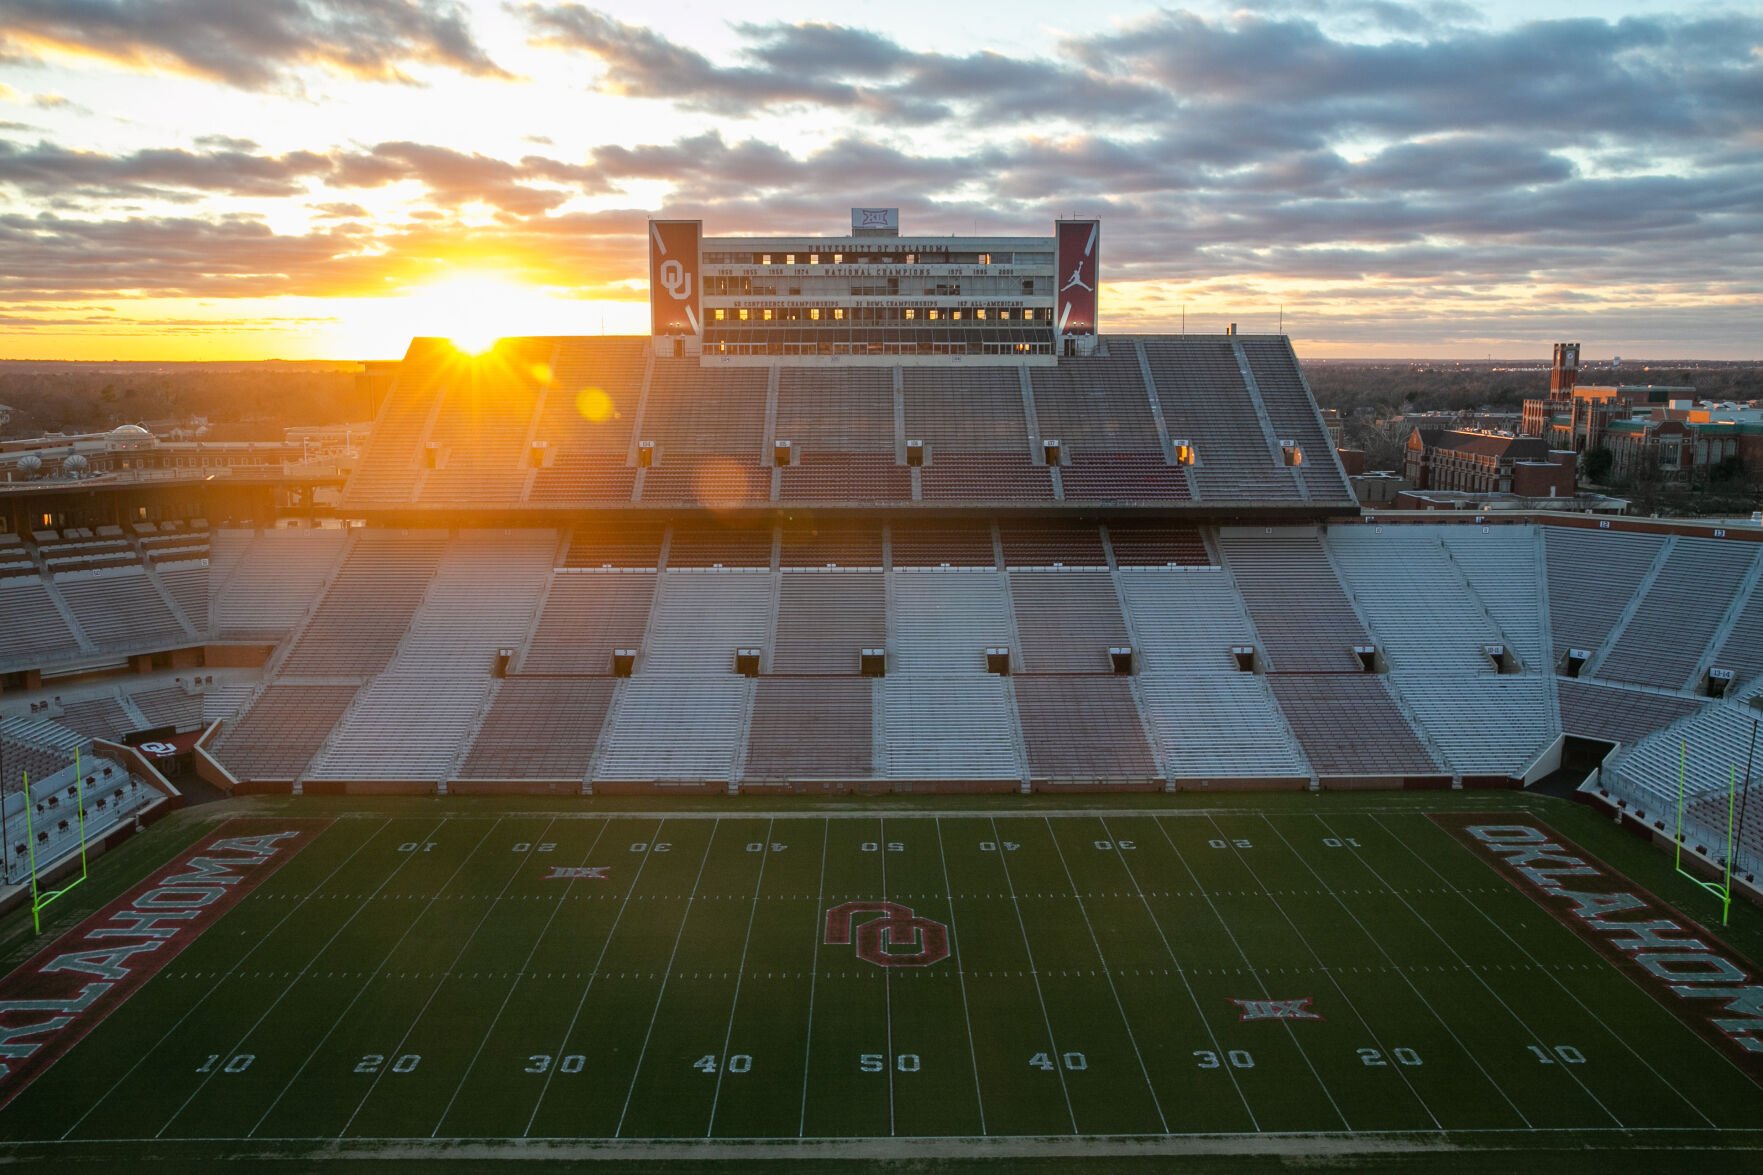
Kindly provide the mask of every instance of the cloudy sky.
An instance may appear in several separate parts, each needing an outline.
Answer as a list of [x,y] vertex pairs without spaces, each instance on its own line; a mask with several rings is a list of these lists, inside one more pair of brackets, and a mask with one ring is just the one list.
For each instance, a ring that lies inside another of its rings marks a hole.
[[1104,330],[1221,329],[1288,330],[1306,356],[1546,356],[1554,339],[1581,339],[1589,356],[1763,358],[1763,6],[1567,0],[1278,0],[1241,7],[1032,0],[825,5],[455,0],[0,0],[0,358],[368,358],[400,355],[411,334],[635,332],[645,326],[644,220],[653,214],[702,218],[711,234],[841,231],[851,204],[898,204],[908,233],[1046,233],[1060,213],[1104,218]]

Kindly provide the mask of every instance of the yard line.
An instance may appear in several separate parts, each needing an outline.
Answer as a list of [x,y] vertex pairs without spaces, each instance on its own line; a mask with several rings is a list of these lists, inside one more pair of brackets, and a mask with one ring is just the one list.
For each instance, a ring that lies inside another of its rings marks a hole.
[[[1362,867],[1408,910],[1453,956],[1470,976],[1474,978],[1511,1017],[1538,1047],[1545,1047],[1544,1040],[1504,998],[1475,968],[1471,967],[1447,937],[1439,932],[1430,920],[1421,916],[1401,893],[1387,882],[1378,870],[1360,854],[1357,858]],[[1556,1066],[1563,1072],[1607,1115],[1616,1126],[1625,1128],[1625,1124],[1614,1114],[1568,1066]],[[1315,819],[1328,835],[1335,836],[1336,832],[1322,816],[1316,814]],[[1406,848],[1406,842],[1385,828],[1385,832]],[[1465,902],[1480,911],[1479,905],[1459,893]],[[1428,864],[1428,868],[1437,875],[1437,871]]]
[[812,1040],[814,1005],[819,963],[819,950],[822,943],[822,927],[827,846],[830,839],[830,823],[822,816],[823,830],[823,842],[813,919],[814,939],[814,950],[810,956],[810,993],[805,1044],[804,1071],[799,1122],[798,1139],[805,1135],[806,1106],[808,1098],[810,1065],[812,1052]]
[[1070,870],[1049,818],[1043,817],[1051,841],[1065,873],[1102,968],[1103,974],[1124,1025],[1165,1135],[1169,1132],[1168,1121],[1150,1076],[1127,1014],[1114,982],[1112,973],[1094,930],[1076,881]]
[[[1198,874],[1178,848],[1159,817],[1153,816],[1152,820],[1180,864],[1194,882],[1196,893],[1203,898],[1240,957],[1263,997],[1268,997],[1269,991],[1259,970],[1253,966],[1234,931],[1218,909],[1210,893],[1200,879]],[[1351,1132],[1353,1128],[1298,1037],[1290,1021],[1281,1021],[1289,1038],[1347,1131]]]
[[[555,904],[552,912],[534,940],[486,1031],[429,1137],[435,1138],[474,1069],[519,986],[521,980],[553,923],[566,904],[569,896],[573,891],[576,879],[572,877],[566,883],[562,896]],[[592,858],[611,820],[606,817],[582,857],[581,864],[585,866]]]
[[[641,875],[654,853],[644,852],[616,915],[608,931],[585,986],[557,1047],[552,1055],[560,1058],[566,1049],[590,993],[600,974],[609,946],[629,906],[630,898],[640,883]],[[521,1137],[528,1137],[548,1093],[549,1087],[560,1066],[556,1062],[547,1069],[541,1089]],[[651,845],[659,839],[666,820],[661,817],[649,839]]]
[[[428,997],[407,1028],[396,1046],[387,1056],[399,1055],[445,984],[446,976],[460,961],[520,873],[520,866],[516,866],[457,951],[438,981],[432,986]],[[350,1127],[377,1088],[390,1066],[382,1065],[373,1075],[368,1088],[338,1134],[339,1138],[347,1135]],[[548,822],[542,831],[528,842],[529,848],[522,863],[532,858],[537,845],[550,830],[555,821]]]
[[[738,968],[736,981],[723,1048],[721,1056],[726,1059],[732,1036],[744,972],[745,962],[750,945],[751,933],[756,912],[766,864],[769,858],[775,821],[768,822],[760,870],[757,876]],[[713,1099],[705,1137],[712,1138],[721,1086],[728,1067],[725,1059],[718,1067]]]
[[1390,966],[1457,1044],[1464,1054],[1508,1104],[1527,1129],[1533,1128],[1529,1118],[1462,1040],[1447,1019],[1438,1012],[1404,969],[1398,966],[1380,941],[1349,906],[1335,892],[1333,888],[1288,839],[1264,812],[1261,817],[1270,829],[1318,881],[1342,910],[1367,937]]
[[[1341,997],[1345,1005],[1381,1052],[1386,1048],[1383,1041],[1345,990],[1333,972],[1324,963],[1319,953],[1312,947],[1309,939],[1290,915],[1283,903],[1275,900],[1273,904],[1304,948],[1310,954],[1320,970]],[[1273,897],[1257,871],[1243,858],[1242,851],[1224,831],[1215,818],[1208,817],[1209,822],[1232,854],[1269,898]],[[1396,1075],[1430,1119],[1436,1128],[1443,1129],[1438,1117],[1414,1087],[1412,1081],[1401,1065],[1393,1066]],[[1287,841],[1287,846],[1296,857],[1296,852]],[[1270,823],[1263,813],[1262,820]],[[1337,904],[1341,904],[1336,897]]]
[[[1001,851],[1003,839],[994,816],[989,821],[994,833],[993,841],[1001,847],[998,855],[1030,966],[1030,973],[1041,1009],[1049,1048],[1055,1053],[1059,1052],[1041,987],[1032,949],[1008,867],[1008,853]],[[1054,1070],[1059,1080],[1074,1135],[1079,1133],[1075,1112],[1064,1075],[1064,1068],[1055,1063]]]
[[[897,1134],[895,1118],[895,1071],[891,1008],[891,978],[892,968],[883,968],[884,992],[884,1031],[887,1044],[888,1112],[890,1137]],[[878,843],[881,873],[881,901],[887,901],[886,863],[888,852],[887,840],[885,832],[885,816],[878,820]]]
[[[132,1065],[100,1096],[89,1103],[86,1109],[60,1137],[64,1140],[76,1129],[154,1053],[165,1044],[225,981],[224,973],[181,1014],[151,1047],[142,1051]],[[328,874],[320,880],[272,926],[257,939],[240,959],[240,963],[249,958],[332,879],[345,868],[392,822],[389,817]],[[407,863],[407,859],[400,861],[388,875],[387,880]]]
[[985,1123],[983,1096],[979,1075],[976,1051],[956,925],[955,904],[943,843],[940,818],[933,818],[939,851],[939,859],[945,882],[945,891],[949,906],[949,931],[951,948],[956,967],[970,1052],[970,1062],[974,1078],[981,1137],[988,1133]]
[[619,1137],[640,1076],[646,1054],[667,988],[678,949],[702,880],[703,872],[714,844],[714,838],[720,827],[720,817],[713,824],[697,874],[688,893],[686,904],[662,978],[651,1017],[627,1091],[627,1095],[613,1137]]
[[[1468,898],[1457,885],[1412,849],[1403,838],[1398,837],[1374,816],[1373,821],[1389,835],[1400,843],[1458,896],[1473,907],[1535,967],[1544,973],[1576,1004],[1597,1022],[1604,1025],[1605,1020],[1591,1009],[1570,986],[1562,981],[1552,968],[1545,967],[1520,943],[1514,938],[1477,903]],[[1663,1085],[1675,1094],[1711,1127],[1719,1128],[1705,1112],[1659,1073],[1645,1057],[1624,1036],[1611,1029],[1610,1034]],[[1724,1056],[1719,1050],[1713,1050],[1719,1055]]]
[[[1171,944],[1161,922],[1149,904],[1148,900],[1122,850],[1118,839],[1103,819],[1101,823],[1105,834],[1115,847],[1115,852],[1158,934],[1170,959],[1188,994],[1215,1054],[1221,1055],[1225,1052],[1182,965]],[[1248,1115],[1252,1127],[1258,1134],[1261,1130],[1251,1104],[1241,1088],[1234,1066],[1224,1066],[1231,1082]]]
[[[375,971],[367,977],[346,1006],[333,1017],[330,1025],[310,1051],[296,1071],[260,1116],[246,1136],[251,1137],[275,1109],[287,1092],[298,1080],[348,1013],[362,997],[377,975],[385,969],[385,961],[389,960],[413,929],[424,913],[435,904],[441,894],[459,874],[477,850],[504,820],[499,816],[462,857],[453,872],[424,904],[422,909],[412,918]],[[297,975],[263,1014],[250,1031],[254,1031],[273,1011],[280,1001],[310,969],[313,963],[320,955],[315,954]],[[349,925],[366,907],[366,903],[362,903],[343,926]],[[343,927],[339,927],[327,944],[341,934]],[[369,895],[368,901],[382,889],[386,883],[382,882],[381,886],[376,888],[373,895]],[[447,823],[447,818],[443,818],[441,825],[437,826],[437,831]],[[240,1042],[249,1037],[249,1030]],[[165,1127],[162,1127],[159,1135],[163,1135]],[[165,1124],[169,1126],[170,1120]]]

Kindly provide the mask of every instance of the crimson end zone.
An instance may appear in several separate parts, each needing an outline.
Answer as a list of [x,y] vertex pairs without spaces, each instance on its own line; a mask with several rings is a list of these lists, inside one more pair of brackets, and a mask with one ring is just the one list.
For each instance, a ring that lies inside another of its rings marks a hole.
[[275,821],[233,820],[44,948],[0,982],[0,1107],[5,1105],[248,894],[321,833],[330,821]]

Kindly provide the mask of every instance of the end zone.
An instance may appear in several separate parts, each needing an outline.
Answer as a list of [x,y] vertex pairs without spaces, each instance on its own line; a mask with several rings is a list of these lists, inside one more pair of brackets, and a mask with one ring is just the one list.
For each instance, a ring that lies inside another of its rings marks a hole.
[[1491,865],[1514,886],[1524,892],[1759,1084],[1763,1084],[1763,986],[1756,982],[1757,968],[1699,924],[1672,911],[1664,902],[1563,837],[1542,821],[1505,814],[1433,813],[1430,818]]
[[230,820],[208,837],[61,936],[0,981],[0,1108],[5,1105],[264,880],[324,830],[329,820]]

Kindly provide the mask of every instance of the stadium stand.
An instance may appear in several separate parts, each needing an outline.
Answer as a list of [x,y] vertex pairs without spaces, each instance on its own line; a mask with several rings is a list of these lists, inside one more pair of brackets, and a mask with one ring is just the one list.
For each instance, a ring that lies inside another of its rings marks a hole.
[[1146,568],[1119,572],[1117,577],[1125,616],[1132,634],[1142,673],[1186,677],[1208,673],[1239,675],[1232,648],[1259,644],[1232,576],[1221,568],[1168,570]]
[[75,633],[71,620],[57,605],[43,581],[35,576],[33,567],[33,575],[0,578],[0,613],[6,617],[6,623],[0,626],[0,666],[28,666],[79,651],[83,643]]
[[58,720],[61,724],[90,738],[118,741],[126,733],[140,726],[114,697],[97,696],[64,703]]
[[1660,814],[1675,811],[1681,781],[1690,798],[1727,794],[1734,772],[1742,782],[1757,737],[1758,711],[1741,703],[1723,700],[1709,703],[1666,727],[1645,735],[1633,744],[1622,748],[1606,763],[1603,775],[1606,783],[1632,800]]
[[1312,773],[1300,747],[1269,688],[1267,677],[1242,673],[1190,676],[1146,674],[1137,681],[1138,693],[1159,763],[1165,776],[1181,785],[1203,785],[1214,780],[1273,780],[1295,785],[1308,781]]
[[784,568],[882,568],[884,525],[879,520],[853,520],[826,518],[806,514],[785,519],[780,528],[780,566]]
[[1464,582],[1433,527],[1339,528],[1330,532],[1327,545],[1344,586],[1354,600],[1394,673],[1471,676],[1498,671],[1485,650],[1489,644],[1505,644],[1507,640]]
[[[0,701],[91,735],[222,722],[212,753],[251,788],[476,790],[1053,788],[1481,784],[1530,773],[1562,733],[1623,744],[1615,787],[1653,789],[1665,746],[1689,732],[1724,754],[1748,707],[1694,697],[1710,665],[1763,674],[1759,547],[1729,540],[1535,521],[1346,521],[1352,498],[1289,346],[1281,338],[1105,338],[1095,352],[1017,366],[884,360],[876,366],[659,357],[642,338],[506,341],[477,367],[440,340],[416,340],[385,394],[370,443],[343,495],[347,528],[118,526],[0,538]],[[1579,681],[1556,675],[1566,647],[1592,650]],[[66,689],[57,673],[117,675]]]
[[896,452],[893,370],[884,368],[831,369],[786,367],[779,370],[778,393],[774,437],[791,442],[797,460],[828,454],[882,454],[891,462]]
[[1446,674],[1421,673],[1391,673],[1389,683],[1454,774],[1465,776],[1520,776],[1561,733],[1551,681],[1543,675]]
[[204,694],[180,686],[169,686],[129,694],[127,698],[146,720],[148,726],[172,726],[181,731],[197,728],[203,724],[204,710]]
[[877,719],[881,728],[877,757],[877,772],[887,779],[903,781],[1022,781],[1026,771],[1008,682],[999,677],[949,677],[928,673],[898,676],[891,674],[879,684]]
[[150,575],[156,575],[175,608],[178,620],[192,636],[205,638],[212,630],[210,614],[209,577],[205,558],[185,561],[155,564]]
[[1543,531],[1546,556],[1550,617],[1555,659],[1564,658],[1569,650],[1576,648],[1596,653],[1651,571],[1667,539],[1636,533],[1603,533],[1548,526]]
[[122,652],[148,647],[164,647],[185,642],[196,637],[178,621],[167,600],[142,567],[135,566],[57,573],[55,587],[85,634],[101,649]]
[[780,574],[775,644],[769,671],[781,674],[851,674],[858,671],[860,649],[884,647],[887,637],[885,576],[879,572],[826,572],[805,571]]
[[1126,502],[1175,502],[1191,500],[1192,493],[1185,473],[1156,454],[1080,452],[1073,454],[1061,471],[1064,498],[1068,501]]
[[1443,525],[1431,528],[1471,592],[1492,619],[1524,668],[1543,673],[1549,673],[1553,659],[1547,635],[1547,595],[1539,528],[1528,526]]
[[758,680],[742,777],[742,786],[793,781],[868,780],[876,777],[874,758],[874,683],[863,678],[800,678],[775,677]]
[[1675,690],[1691,687],[1705,649],[1743,582],[1750,576],[1758,556],[1757,546],[1678,536],[1669,549],[1648,590],[1594,672],[1601,679],[1647,684]]
[[664,524],[620,520],[615,523],[577,526],[572,532],[562,565],[571,568],[626,568],[654,570],[661,566],[661,554],[666,536]]
[[1352,501],[1354,496],[1347,482],[1334,446],[1326,432],[1288,340],[1280,339],[1245,339],[1237,344],[1256,384],[1277,441],[1296,441],[1303,456],[1298,468],[1298,477],[1308,499],[1319,501]]
[[1668,695],[1650,691],[1603,685],[1594,682],[1563,679],[1557,682],[1562,726],[1567,734],[1626,745],[1635,744],[1645,737],[1695,713],[1706,705],[1706,699]]
[[520,648],[532,628],[539,601],[549,579],[557,541],[556,531],[537,530],[463,530],[449,543],[437,565],[433,579],[389,665],[389,673],[429,674],[438,678],[484,673],[493,663],[500,648]]
[[799,454],[792,464],[779,471],[780,500],[793,502],[822,501],[902,502],[912,500],[910,469],[896,463],[891,455],[807,452]]
[[1013,568],[1061,567],[1107,567],[1107,561],[1099,530],[1095,523],[1055,518],[1043,519],[1011,519],[1001,522],[999,528],[1001,546],[1006,566]]
[[293,630],[308,613],[339,562],[351,536],[341,529],[279,529],[248,531],[222,529],[216,536],[209,573],[215,636],[228,640],[280,639]]
[[1024,675],[1013,682],[1026,751],[1029,774],[1034,781],[1077,784],[1102,783],[1111,785],[1161,783],[1161,776],[1144,731],[1129,680],[1117,677]]
[[591,769],[595,748],[614,694],[615,680],[609,677],[586,679],[511,678],[499,684],[488,712],[458,773],[464,780],[583,782]]
[[360,530],[326,592],[295,639],[280,669],[283,676],[339,677],[368,675],[382,670],[393,655],[428,589],[448,541],[445,531]]
[[1436,776],[1440,768],[1396,706],[1381,675],[1297,674],[1270,674],[1268,682],[1309,763],[1326,784],[1329,777],[1394,776]]
[[519,666],[523,674],[609,675],[615,648],[641,649],[655,590],[655,573],[555,570],[540,616]]
[[1056,438],[1076,453],[1146,453],[1164,455],[1134,346],[1121,339],[1111,347],[1109,353],[1069,359],[1055,367],[1030,368],[1037,422],[1042,438]]
[[461,363],[459,352],[444,339],[418,339],[412,342],[390,390],[375,419],[372,435],[344,489],[344,502],[352,508],[390,507],[410,502],[414,497],[419,471],[419,449],[437,404],[437,391]]
[[1274,441],[1248,393],[1233,345],[1229,339],[1160,339],[1142,343],[1172,441],[1189,440],[1196,448],[1196,463],[1187,473],[1204,501],[1296,501],[1300,496],[1292,472],[1273,457]]
[[985,650],[992,647],[1012,648],[1015,644],[1007,582],[1003,574],[987,571],[925,571],[894,572],[889,588],[889,680],[896,674],[936,676],[963,675],[975,676],[987,673]]
[[1024,673],[1110,673],[1109,649],[1131,645],[1112,576],[1104,570],[1055,572],[1012,572],[1008,576],[1016,629],[1020,642],[1018,657]]
[[1138,519],[1113,519],[1106,526],[1116,565],[1120,567],[1211,566],[1213,562],[1199,530],[1192,526]]
[[896,568],[937,567],[995,567],[996,559],[991,523],[979,520],[926,520],[895,524],[890,527],[891,564]]
[[458,507],[518,501],[525,487],[531,465],[526,453],[536,414],[552,385],[556,347],[555,339],[516,339],[499,342],[484,362],[456,365],[445,386],[427,441],[435,449],[436,465],[424,473],[419,484],[418,500],[427,504]]
[[770,471],[762,467],[751,457],[696,457],[678,453],[662,457],[655,466],[645,470],[639,489],[640,500],[645,503],[726,509],[757,504],[768,500],[771,496]]
[[1763,673],[1763,590],[1758,586],[1754,586],[1712,659],[1714,666],[1730,669],[1735,673],[1739,684],[1754,683],[1758,675]]
[[923,500],[982,502],[995,501],[1054,501],[1050,469],[1043,465],[1032,464],[1027,456],[997,453],[959,452],[945,449],[934,456],[921,472]]
[[230,771],[242,781],[292,782],[300,777],[358,692],[355,685],[272,684],[265,688],[238,720],[224,727],[213,748]]
[[439,677],[423,672],[403,673],[387,672],[375,678],[358,693],[305,774],[308,782],[409,781],[444,783],[468,740],[485,704],[491,683],[487,677]]
[[1221,537],[1221,547],[1261,638],[1271,672],[1345,672],[1361,667],[1352,650],[1370,641],[1339,583],[1322,542],[1313,532],[1267,528],[1267,532],[1225,529]]
[[770,645],[776,594],[776,576],[758,572],[678,571],[661,574],[647,633],[638,660],[641,673],[702,679],[727,677],[734,673],[736,648],[750,647],[766,648]]
[[970,367],[952,370],[915,366],[901,368],[904,411],[904,440],[915,439],[923,441],[934,461],[945,450],[951,453],[1004,453],[1028,455],[1029,435],[1024,416],[1021,384],[1018,372],[1007,368]]
[[642,440],[653,440],[663,463],[678,455],[733,456],[749,464],[761,458],[767,399],[768,370],[763,368],[700,368],[695,359],[657,358],[654,363],[640,428]]
[[646,340],[620,337],[560,339],[555,357],[554,380],[539,413],[536,437],[555,449],[558,461],[612,456],[622,461],[631,447],[649,353]]
[[606,734],[593,774],[594,783],[726,783],[734,780],[754,690],[754,682],[725,673],[721,676],[639,676],[619,683]]
[[670,532],[667,565],[670,569],[693,568],[769,568],[772,561],[773,534],[771,528],[727,525],[714,519],[706,521],[693,519],[676,521]]

